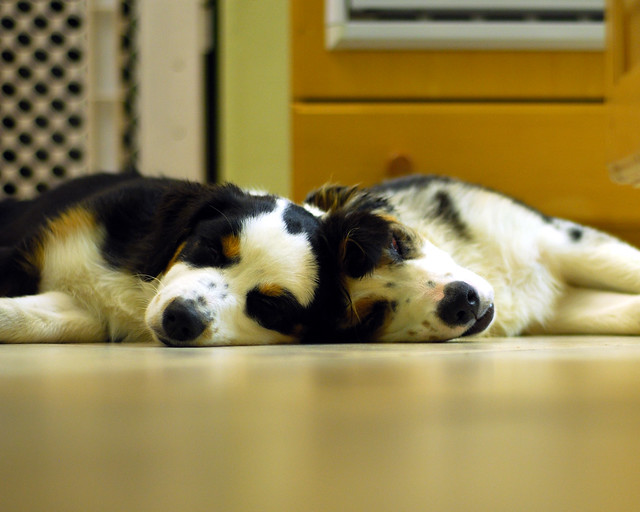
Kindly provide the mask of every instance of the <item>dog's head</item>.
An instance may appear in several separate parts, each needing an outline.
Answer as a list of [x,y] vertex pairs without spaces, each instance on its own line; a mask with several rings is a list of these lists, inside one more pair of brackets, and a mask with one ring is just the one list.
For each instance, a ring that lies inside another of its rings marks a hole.
[[332,251],[344,296],[335,326],[336,334],[345,341],[442,341],[483,331],[491,324],[494,315],[493,290],[489,283],[476,274],[456,264],[451,257],[411,228],[397,221],[385,198],[355,187],[345,187],[328,185],[310,194],[305,203],[324,211],[322,223],[323,239]]
[[309,212],[285,199],[274,196],[249,193],[231,185],[215,186],[184,184],[165,198],[161,210],[160,228],[156,236],[166,240],[157,240],[150,245],[166,247],[149,263],[151,275],[158,275],[158,291],[146,310],[146,322],[154,336],[165,344],[176,346],[285,343],[297,340],[303,336],[318,294],[319,280],[319,265],[316,247],[319,221]]

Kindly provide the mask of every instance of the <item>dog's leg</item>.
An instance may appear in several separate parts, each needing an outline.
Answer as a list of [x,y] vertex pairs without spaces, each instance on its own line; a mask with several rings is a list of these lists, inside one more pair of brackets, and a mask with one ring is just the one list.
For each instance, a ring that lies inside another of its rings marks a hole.
[[59,292],[48,292],[43,294],[9,298],[0,298],[0,342],[9,343],[24,343],[91,342],[106,341],[106,331],[99,319],[83,308],[69,295]]
[[588,228],[570,224],[569,233],[573,233],[573,237],[569,236],[560,243],[555,243],[548,248],[550,260],[555,263],[562,279],[568,283],[579,287],[615,291],[626,293],[640,294],[640,250],[604,233]]
[[527,330],[528,334],[589,334],[636,335],[640,334],[640,296],[629,294],[571,287],[567,287],[565,293],[560,297],[555,305],[552,316],[542,325],[537,325]]

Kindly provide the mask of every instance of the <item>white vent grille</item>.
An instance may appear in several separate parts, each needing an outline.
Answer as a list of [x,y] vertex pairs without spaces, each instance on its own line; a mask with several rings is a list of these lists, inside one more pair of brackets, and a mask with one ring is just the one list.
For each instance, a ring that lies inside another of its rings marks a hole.
[[28,198],[46,190],[63,180],[98,170],[115,171],[121,168],[134,166],[137,154],[135,104],[136,13],[134,7],[136,0],[0,0],[0,201],[5,197]]
[[87,65],[87,15],[85,2],[41,1],[0,1],[0,114],[0,199],[5,196],[29,197],[45,190],[62,179],[85,173],[87,169],[87,117],[86,113],[87,91],[86,71]]
[[328,48],[336,50],[343,49],[448,49],[509,50],[568,50],[599,51],[604,48],[605,31],[604,24],[604,0],[325,0],[327,8],[326,19],[326,38]]

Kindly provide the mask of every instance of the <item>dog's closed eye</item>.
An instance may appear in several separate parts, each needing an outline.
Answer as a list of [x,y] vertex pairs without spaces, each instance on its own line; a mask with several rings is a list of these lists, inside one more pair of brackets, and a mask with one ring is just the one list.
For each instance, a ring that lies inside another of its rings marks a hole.
[[405,259],[405,254],[406,252],[403,241],[399,239],[394,235],[392,235],[391,244],[391,249],[394,256],[401,260]]
[[405,260],[412,259],[420,256],[418,247],[419,245],[416,234],[404,229],[399,229],[397,225],[394,225],[391,230],[391,240],[389,246],[389,250],[392,260],[396,262],[401,262]]

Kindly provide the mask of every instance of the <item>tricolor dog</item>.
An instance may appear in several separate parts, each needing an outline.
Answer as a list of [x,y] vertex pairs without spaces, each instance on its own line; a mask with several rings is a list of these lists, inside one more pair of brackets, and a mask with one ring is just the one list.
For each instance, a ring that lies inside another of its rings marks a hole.
[[640,251],[606,234],[568,221],[546,216],[510,198],[490,190],[445,177],[416,175],[394,180],[369,188],[326,186],[310,194],[306,203],[323,211],[324,237],[334,249],[343,297],[335,323],[336,339],[391,342],[414,341],[443,341],[467,335],[510,336],[528,333],[566,334],[640,334]]
[[3,201],[0,206],[0,342],[81,342],[157,340],[172,346],[287,343],[300,340],[319,313],[321,271],[318,250],[318,220],[306,210],[276,196],[245,192],[234,185],[205,185],[169,179],[143,178],[137,175],[95,175],[71,181],[30,201]]

